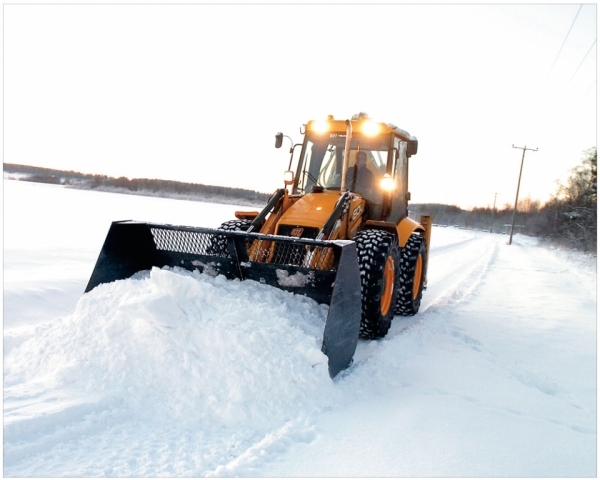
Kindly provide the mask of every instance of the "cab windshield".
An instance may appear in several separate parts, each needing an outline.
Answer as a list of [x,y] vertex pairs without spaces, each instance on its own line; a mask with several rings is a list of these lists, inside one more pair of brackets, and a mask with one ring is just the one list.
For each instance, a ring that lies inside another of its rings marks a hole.
[[[328,189],[337,189],[341,188],[342,170],[346,136],[341,134],[318,135],[308,131],[298,167],[296,193],[309,193],[315,185]],[[379,204],[383,202],[383,195],[378,186],[381,179],[386,172],[387,162],[391,139],[391,135],[383,135],[376,137],[366,137],[359,133],[352,135],[346,183],[347,188],[360,194],[371,202]],[[357,152],[364,152],[364,160],[356,168]]]

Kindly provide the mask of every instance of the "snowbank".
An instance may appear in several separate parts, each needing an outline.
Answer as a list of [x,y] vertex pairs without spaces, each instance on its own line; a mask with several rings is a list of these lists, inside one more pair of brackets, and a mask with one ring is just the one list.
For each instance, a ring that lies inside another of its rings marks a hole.
[[[218,451],[227,451],[219,440],[238,438],[258,440],[270,431],[323,409],[335,403],[336,393],[328,373],[327,358],[320,350],[327,308],[309,299],[251,282],[228,281],[222,275],[216,278],[179,269],[155,269],[130,279],[101,285],[82,297],[72,315],[38,326],[32,337],[15,348],[5,361],[5,401],[22,394],[21,385],[34,385],[37,392],[61,392],[61,406],[42,411],[23,423],[23,408],[5,411],[5,452],[9,461],[17,460],[21,454],[18,445],[25,437],[36,443],[44,435],[52,437],[57,424],[73,418],[95,418],[109,415],[111,424],[119,418],[144,424],[154,424],[159,430],[174,424],[178,429],[197,432],[219,444]],[[84,469],[80,474],[99,474]]]
[[[206,430],[229,427],[265,430],[289,420],[289,413],[313,405],[323,406],[332,401],[333,391],[327,368],[327,358],[319,351],[327,308],[307,299],[274,289],[266,294],[264,287],[251,282],[228,281],[222,276],[214,278],[196,273],[155,269],[148,274],[100,286],[82,297],[72,316],[37,327],[34,337],[15,349],[5,366],[5,384],[8,388],[18,382],[42,382],[58,390],[71,389],[79,395],[95,394],[105,397],[121,397],[133,415],[141,419],[170,418],[181,425]],[[10,415],[6,420],[10,428]]]

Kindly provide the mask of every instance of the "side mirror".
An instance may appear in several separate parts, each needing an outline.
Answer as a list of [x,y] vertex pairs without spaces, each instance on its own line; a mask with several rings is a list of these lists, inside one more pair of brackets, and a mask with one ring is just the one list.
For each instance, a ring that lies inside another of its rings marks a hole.
[[412,136],[411,136],[408,142],[407,149],[407,156],[411,156],[416,154],[418,149],[418,141],[416,137]]
[[287,185],[292,185],[294,181],[294,175],[292,171],[289,170],[284,172],[284,184]]
[[278,132],[276,135],[275,148],[279,148],[282,146],[283,136],[284,136],[282,132]]

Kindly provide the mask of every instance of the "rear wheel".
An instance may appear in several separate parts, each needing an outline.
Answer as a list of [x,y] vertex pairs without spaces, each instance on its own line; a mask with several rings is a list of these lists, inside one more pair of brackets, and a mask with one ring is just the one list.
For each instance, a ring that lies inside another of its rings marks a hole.
[[393,316],[393,308],[396,302],[397,290],[397,280],[399,269],[399,257],[397,243],[393,234],[379,230],[366,230],[357,233],[354,239],[356,241],[361,281],[361,315],[360,338],[375,339],[384,337],[388,332]]
[[404,248],[400,248],[400,262],[399,291],[394,310],[395,314],[406,316],[410,316],[416,314],[420,307],[422,295],[424,287],[426,259],[426,247],[424,237],[413,233],[409,238]]
[[[209,249],[209,253],[218,256],[225,257],[229,256],[227,245],[227,240],[225,236],[216,235],[212,240]],[[247,231],[251,224],[251,221],[244,219],[237,219],[224,222],[218,229],[220,230],[233,231]]]

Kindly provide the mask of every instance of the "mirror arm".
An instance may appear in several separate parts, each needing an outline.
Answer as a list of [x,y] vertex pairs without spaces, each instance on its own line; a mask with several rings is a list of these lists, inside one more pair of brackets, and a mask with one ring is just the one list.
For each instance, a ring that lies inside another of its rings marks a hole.
[[290,149],[290,159],[288,167],[288,170],[291,170],[292,163],[293,159],[293,155],[295,148],[302,145],[303,144],[294,144]]

